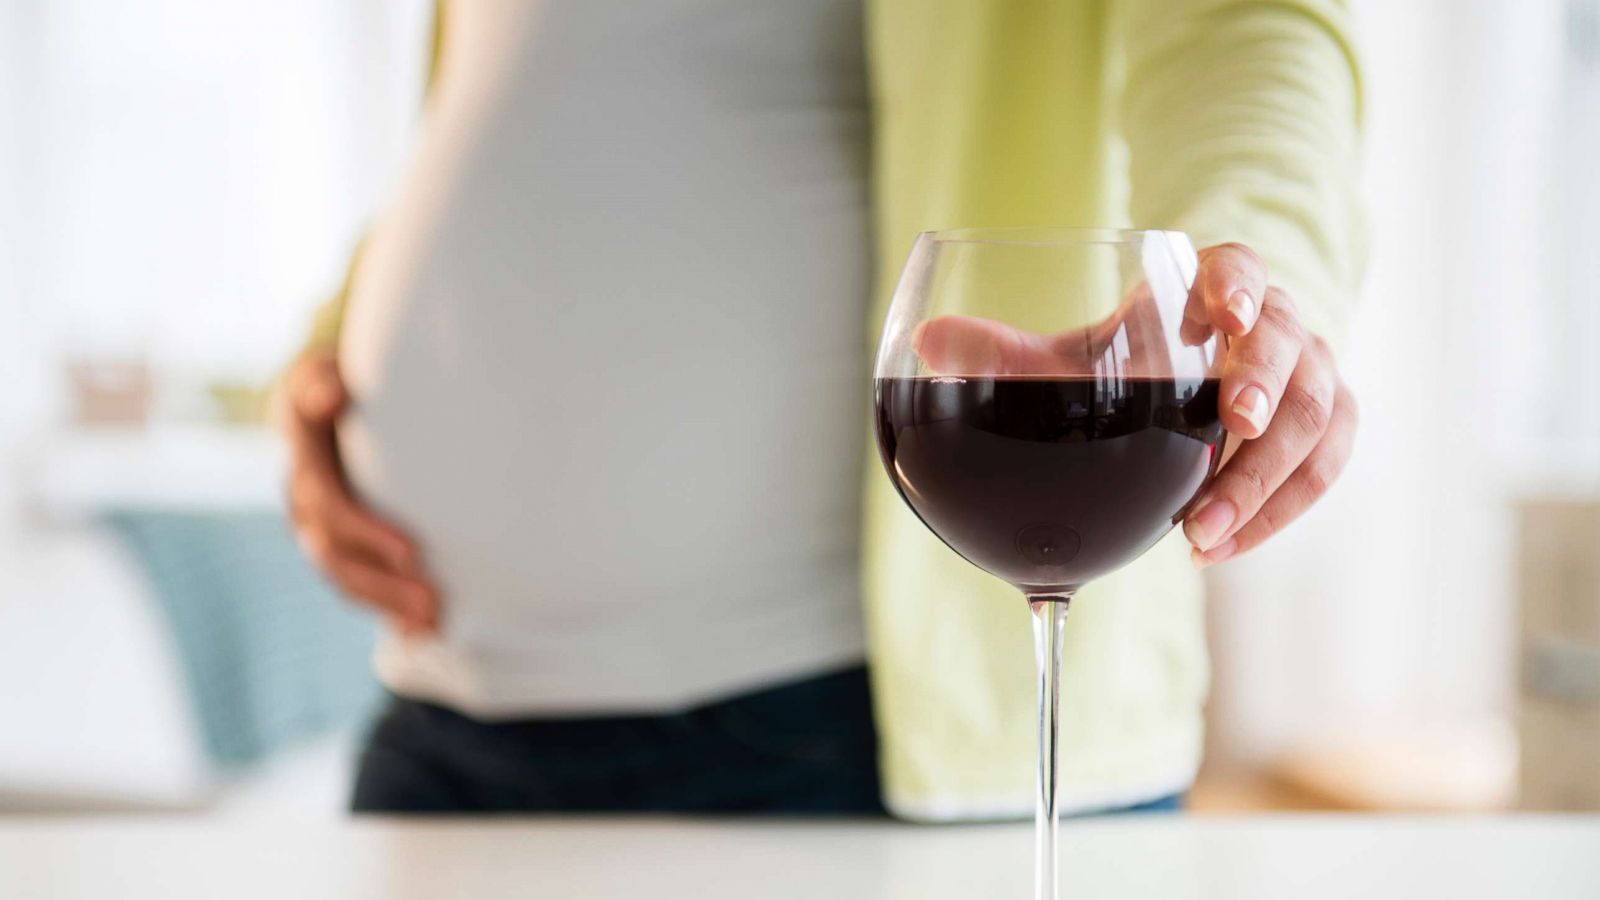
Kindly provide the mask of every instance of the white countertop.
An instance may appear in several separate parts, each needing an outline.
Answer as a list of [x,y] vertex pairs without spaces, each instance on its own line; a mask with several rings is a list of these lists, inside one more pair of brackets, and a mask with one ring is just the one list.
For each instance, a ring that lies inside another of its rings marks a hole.
[[[790,898],[927,900],[1031,897],[1030,826],[925,827],[879,823],[705,819],[559,820],[411,823],[368,821],[330,824],[129,818],[0,818],[0,898],[36,898],[353,898],[536,897],[549,898]],[[1408,898],[1600,899],[1600,816],[1530,816],[1463,819],[1351,816],[1216,818],[1154,816],[1076,822],[1063,825],[1062,898]]]

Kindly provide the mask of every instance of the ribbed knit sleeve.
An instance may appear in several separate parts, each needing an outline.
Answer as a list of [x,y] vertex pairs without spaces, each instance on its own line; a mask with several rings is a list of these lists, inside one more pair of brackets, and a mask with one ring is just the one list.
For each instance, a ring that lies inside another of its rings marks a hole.
[[1140,226],[1187,230],[1198,247],[1233,240],[1252,246],[1267,262],[1272,282],[1291,293],[1309,330],[1337,340],[1348,322],[1364,257],[1364,232],[1357,186],[1361,84],[1347,9],[1338,0],[1115,0],[1112,28],[1122,56],[1118,127],[1129,153],[1131,221]]

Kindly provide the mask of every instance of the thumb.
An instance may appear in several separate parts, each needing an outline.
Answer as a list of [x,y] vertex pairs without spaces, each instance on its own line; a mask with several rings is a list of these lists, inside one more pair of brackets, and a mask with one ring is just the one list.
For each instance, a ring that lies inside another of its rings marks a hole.
[[1088,329],[1078,329],[1054,335],[1044,335],[1021,330],[998,320],[956,315],[944,315],[920,323],[912,335],[913,348],[929,369],[936,373],[950,375],[1057,375],[1080,374],[1088,370]]
[[291,377],[290,394],[295,413],[301,419],[311,422],[330,422],[342,413],[348,402],[348,395],[336,362],[330,354],[317,354],[303,359],[297,364]]

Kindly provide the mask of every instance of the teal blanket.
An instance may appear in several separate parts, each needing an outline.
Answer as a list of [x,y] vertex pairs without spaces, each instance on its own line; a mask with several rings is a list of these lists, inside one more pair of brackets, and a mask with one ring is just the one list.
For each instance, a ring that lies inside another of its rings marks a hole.
[[110,524],[142,564],[168,625],[209,756],[223,768],[245,767],[295,740],[361,721],[371,713],[381,694],[368,665],[375,633],[370,619],[349,607],[304,561],[281,515],[250,512],[189,513],[124,510],[109,515]]

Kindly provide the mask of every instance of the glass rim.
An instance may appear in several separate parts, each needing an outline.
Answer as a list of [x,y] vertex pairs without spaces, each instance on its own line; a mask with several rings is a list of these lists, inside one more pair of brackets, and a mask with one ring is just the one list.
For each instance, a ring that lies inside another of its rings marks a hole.
[[1184,232],[1167,229],[1152,229],[1079,226],[1000,226],[996,227],[969,227],[924,231],[918,235],[919,240],[942,244],[979,244],[1044,247],[1083,244],[1135,244],[1154,234],[1187,238]]

